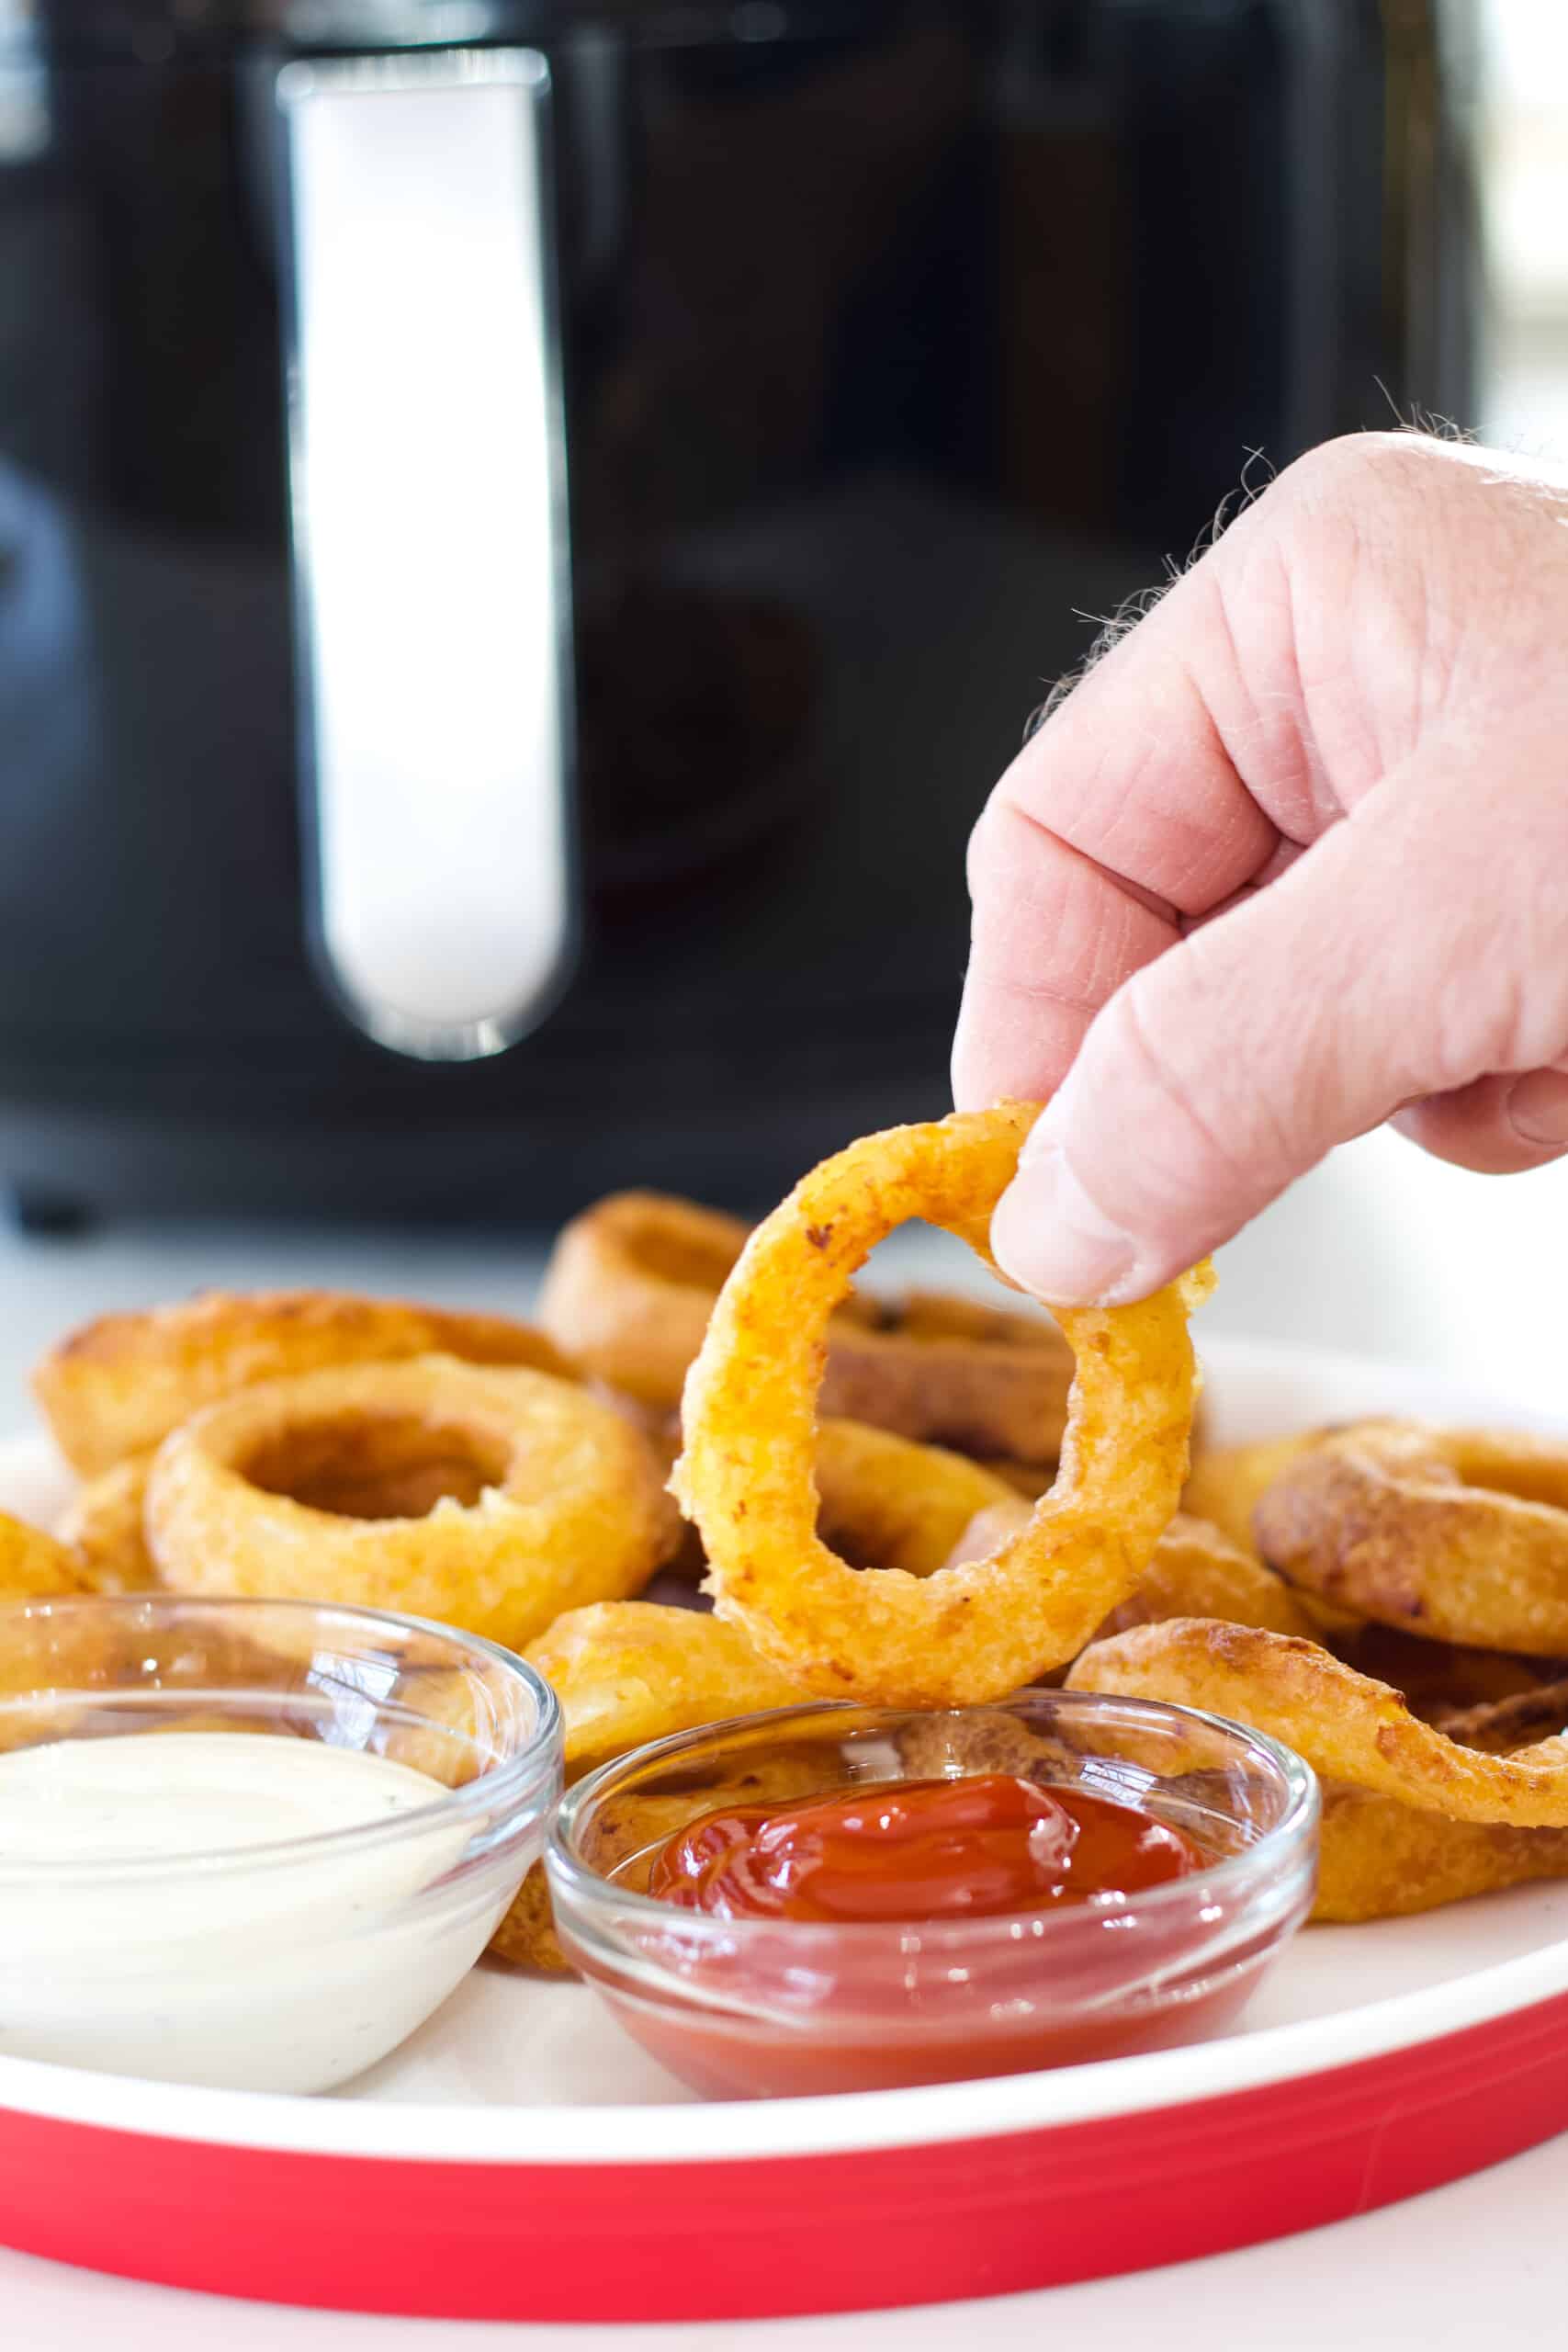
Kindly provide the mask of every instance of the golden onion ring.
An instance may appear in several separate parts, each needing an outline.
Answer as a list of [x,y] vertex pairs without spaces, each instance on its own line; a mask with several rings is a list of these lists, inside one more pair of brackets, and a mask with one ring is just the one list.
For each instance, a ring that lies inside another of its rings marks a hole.
[[1252,1515],[1266,1490],[1311,1440],[1303,1434],[1245,1444],[1197,1451],[1182,1498],[1182,1510],[1216,1527],[1234,1547],[1253,1556],[1259,1557]]
[[7,1515],[0,1513],[0,1601],[50,1598],[79,1592],[84,1587],[71,1553],[46,1532]]
[[685,1447],[671,1484],[704,1539],[716,1611],[743,1629],[760,1653],[814,1691],[889,1703],[958,1705],[1002,1696],[1075,1656],[1106,1615],[1137,1588],[1185,1481],[1196,1372],[1186,1317],[1202,1281],[1191,1278],[1133,1306],[1066,1312],[1061,1319],[1077,1361],[1060,1475],[1022,1531],[986,1559],[919,1578],[897,1570],[854,1571],[818,1539],[812,1464],[827,1324],[871,1249],[905,1218],[921,1217],[952,1230],[987,1258],[989,1216],[1010,1178],[1037,1107],[1013,1104],[866,1137],[817,1168],[751,1236],[717,1303],[684,1393]]
[[[829,1324],[828,1363],[820,1400],[821,1411],[971,1455],[1012,1461],[1022,1477],[1042,1486],[1059,1448],[1072,1373],[1072,1355],[1058,1328],[1038,1313],[1005,1309],[953,1295],[917,1290],[885,1303],[845,1290]],[[539,1300],[540,1321],[588,1370],[649,1406],[673,1408],[703,1340],[716,1300],[747,1242],[749,1227],[719,1212],[656,1193],[626,1193],[606,1197],[563,1229],[553,1252]]]
[[581,1387],[523,1367],[479,1367],[437,1355],[400,1363],[333,1368],[246,1389],[207,1408],[166,1439],[155,1460],[147,1496],[145,1529],[162,1583],[204,1594],[324,1599],[442,1619],[516,1647],[566,1610],[640,1589],[668,1549],[675,1529],[651,1449],[629,1422]]
[[1446,1430],[1382,1419],[1324,1431],[1304,1445],[1269,1485],[1253,1514],[1261,1555],[1293,1585],[1365,1617],[1436,1640],[1554,1657],[1568,1655],[1568,1443],[1486,1430]]
[[798,1683],[760,1657],[739,1629],[705,1611],[644,1600],[599,1603],[566,1612],[527,1647],[525,1657],[551,1684],[562,1706],[566,1766],[571,1774],[648,1742],[739,1715],[798,1703],[808,1695]]
[[1318,1886],[1312,1918],[1320,1923],[1352,1924],[1421,1912],[1519,1883],[1568,1876],[1568,1828],[1521,1828],[1455,1819],[1332,1782],[1323,1792]]
[[[1138,1589],[1104,1619],[1092,1638],[1101,1639],[1137,1624],[1172,1616],[1213,1618],[1314,1638],[1316,1629],[1281,1578],[1227,1542],[1217,1528],[1179,1511],[1163,1532]],[[1002,1539],[1027,1525],[1030,1509],[1019,1498],[982,1510],[965,1531],[946,1566],[985,1557]]]
[[147,1589],[158,1585],[158,1573],[145,1537],[144,1508],[153,1453],[132,1455],[81,1485],[58,1526],[57,1536],[72,1555],[84,1589],[110,1595]]
[[209,1291],[173,1306],[102,1317],[70,1334],[48,1352],[33,1373],[33,1391],[61,1449],[79,1475],[91,1477],[136,1453],[148,1452],[204,1405],[258,1383],[332,1367],[440,1353],[479,1363],[519,1364],[570,1379],[575,1370],[544,1332],[507,1317],[322,1291],[288,1291],[239,1294]]
[[815,1463],[820,1507],[816,1529],[821,1540],[854,1566],[902,1569],[914,1576],[928,1576],[945,1565],[965,1529],[988,1509],[1004,1508],[1016,1498],[1005,1480],[969,1457],[851,1420],[823,1419],[818,1431]]
[[1198,1620],[1173,1619],[1136,1628],[1087,1648],[1067,1677],[1067,1687],[1157,1698],[1221,1713],[1269,1734],[1299,1750],[1325,1781],[1337,1781],[1457,1820],[1529,1828],[1568,1827],[1568,1739],[1553,1736],[1504,1757],[1485,1754],[1457,1743],[1412,1713],[1399,1692],[1356,1672],[1315,1644],[1261,1630]]

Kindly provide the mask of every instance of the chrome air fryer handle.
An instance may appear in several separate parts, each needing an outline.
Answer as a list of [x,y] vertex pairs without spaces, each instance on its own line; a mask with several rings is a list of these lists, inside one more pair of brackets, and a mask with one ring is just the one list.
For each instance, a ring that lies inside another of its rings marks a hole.
[[289,450],[307,868],[314,878],[310,929],[332,987],[357,1024],[386,1046],[425,1058],[465,1059],[502,1049],[544,1018],[565,979],[572,947],[570,606],[548,148],[550,83],[544,59],[526,50],[459,51],[290,63],[279,74],[290,216]]

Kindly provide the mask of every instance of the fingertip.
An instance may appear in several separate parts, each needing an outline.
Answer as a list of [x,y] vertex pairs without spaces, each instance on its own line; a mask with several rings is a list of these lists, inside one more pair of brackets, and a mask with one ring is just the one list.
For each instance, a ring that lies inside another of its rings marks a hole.
[[1023,1163],[993,1214],[990,1231],[992,1250],[1004,1272],[1023,1289],[1049,1306],[1084,1307],[1124,1303],[1158,1285],[1145,1278],[1135,1241],[1098,1209],[1073,1175],[1059,1148],[1046,1145]]

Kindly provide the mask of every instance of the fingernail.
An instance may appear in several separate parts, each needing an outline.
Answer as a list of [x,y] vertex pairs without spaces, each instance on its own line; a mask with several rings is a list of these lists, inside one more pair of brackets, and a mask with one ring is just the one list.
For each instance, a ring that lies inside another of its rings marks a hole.
[[1551,1069],[1538,1069],[1520,1078],[1508,1091],[1504,1106],[1510,1124],[1522,1140],[1532,1148],[1557,1149],[1568,1145],[1568,1074]]
[[998,1263],[1014,1281],[1048,1303],[1066,1306],[1109,1305],[1127,1294],[1134,1274],[1137,1251],[1129,1237],[1101,1214],[1073,1174],[1058,1148],[1036,1149],[1021,1165],[993,1215],[990,1240]]

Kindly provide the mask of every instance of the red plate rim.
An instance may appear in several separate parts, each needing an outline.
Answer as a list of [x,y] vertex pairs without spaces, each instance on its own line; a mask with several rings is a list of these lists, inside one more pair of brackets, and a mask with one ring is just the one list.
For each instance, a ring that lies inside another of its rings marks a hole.
[[783,2100],[672,2106],[515,2106],[321,2098],[175,2085],[0,2057],[0,2110],[133,2134],[295,2154],[426,2163],[650,2166],[767,2157],[817,2156],[921,2146],[1112,2120],[1269,2088],[1414,2050],[1568,1996],[1568,1939],[1448,1982],[1339,2013],[1154,2053],[1050,2071],[920,2088]]
[[[0,2237],[25,2250],[185,2288],[323,2307],[452,2318],[671,2322],[858,2310],[1020,2291],[1213,2254],[1360,2213],[1473,2171],[1551,2135],[1568,2109],[1568,1992],[1517,2008],[1505,2004],[1480,2022],[1322,2066],[1158,2107],[1013,2129],[993,2115],[977,2135],[946,2133],[928,2109],[917,2143],[795,2154],[683,2150],[684,2162],[498,2160],[444,2161],[427,2145],[414,2161],[174,2137],[184,2116],[165,2112],[157,2132],[0,2108]],[[792,2114],[811,2107],[875,2109],[883,2099],[781,2103]],[[1256,2039],[1295,2044],[1295,2028]],[[1485,1973],[1517,1980],[1515,1962]]]

